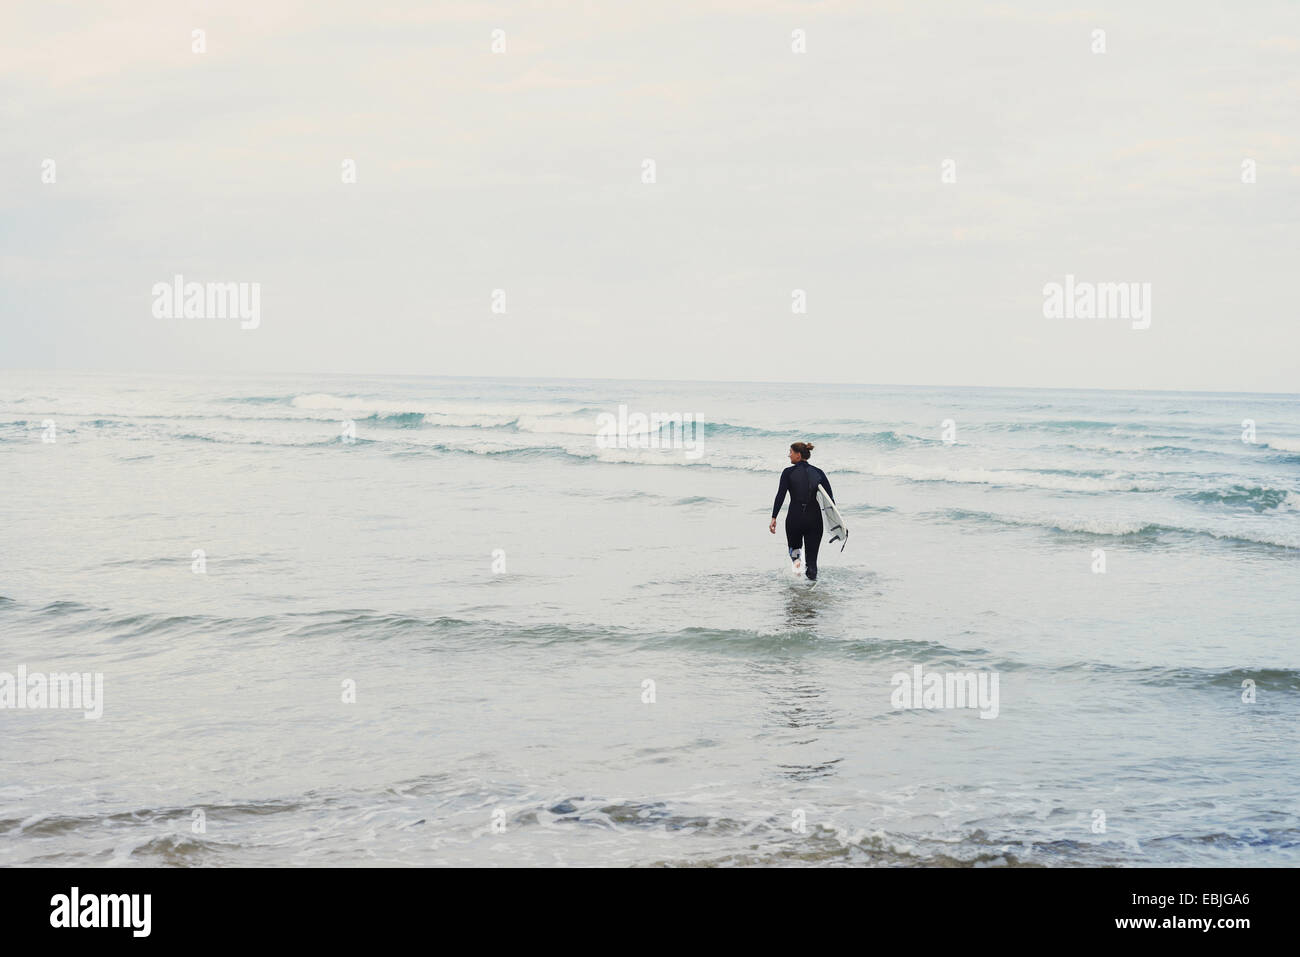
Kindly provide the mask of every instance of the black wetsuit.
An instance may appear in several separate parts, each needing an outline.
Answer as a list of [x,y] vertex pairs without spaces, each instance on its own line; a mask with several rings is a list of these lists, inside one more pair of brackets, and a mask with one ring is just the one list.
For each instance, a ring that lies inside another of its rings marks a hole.
[[783,470],[774,504],[772,518],[777,518],[788,491],[791,497],[785,525],[789,549],[803,548],[807,575],[811,581],[817,578],[817,559],[823,528],[822,513],[816,498],[817,488],[820,484],[834,501],[830,483],[824,472],[805,461],[801,461]]

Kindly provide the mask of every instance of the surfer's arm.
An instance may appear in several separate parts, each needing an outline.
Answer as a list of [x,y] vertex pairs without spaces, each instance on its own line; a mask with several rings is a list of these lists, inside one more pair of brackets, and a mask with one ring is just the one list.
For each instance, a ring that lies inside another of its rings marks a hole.
[[773,519],[777,518],[789,490],[789,472],[787,470],[782,472],[778,490],[774,503],[772,514]]
[[831,500],[833,503],[835,500],[829,479],[825,472],[821,472],[822,484]]

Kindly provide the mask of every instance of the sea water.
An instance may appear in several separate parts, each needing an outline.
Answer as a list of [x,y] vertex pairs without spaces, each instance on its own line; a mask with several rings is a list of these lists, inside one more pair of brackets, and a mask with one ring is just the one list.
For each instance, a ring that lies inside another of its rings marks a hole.
[[[8,673],[12,695],[0,710],[0,864],[90,865],[1287,865],[1300,861],[1300,397],[1271,395],[709,383],[276,376],[208,377],[0,372],[0,706]],[[791,579],[782,529],[767,531],[779,475],[793,440],[810,440],[851,531],[847,547],[822,546],[817,589]],[[98,717],[54,695],[18,700],[36,674],[102,680]]]

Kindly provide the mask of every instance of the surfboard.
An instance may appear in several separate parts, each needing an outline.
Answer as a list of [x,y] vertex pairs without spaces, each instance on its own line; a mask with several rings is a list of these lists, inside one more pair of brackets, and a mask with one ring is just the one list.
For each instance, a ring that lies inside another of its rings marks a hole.
[[838,509],[833,501],[822,486],[818,485],[816,497],[823,514],[824,531],[830,536],[827,541],[828,545],[838,540],[842,541],[841,552],[847,543],[848,530]]

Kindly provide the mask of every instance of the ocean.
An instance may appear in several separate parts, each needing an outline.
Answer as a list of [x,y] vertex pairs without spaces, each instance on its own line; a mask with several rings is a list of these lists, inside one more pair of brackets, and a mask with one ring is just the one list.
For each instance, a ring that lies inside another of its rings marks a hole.
[[[1300,863],[1300,397],[1292,395],[412,377],[111,375],[7,371],[0,386],[0,865],[240,865],[1295,866]],[[846,548],[823,545],[816,589],[791,577],[783,537],[767,532],[775,487],[793,440],[812,441],[851,531]],[[100,676],[96,710],[33,697],[21,674]]]

